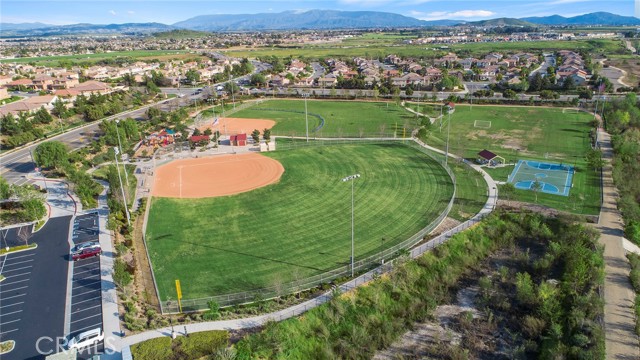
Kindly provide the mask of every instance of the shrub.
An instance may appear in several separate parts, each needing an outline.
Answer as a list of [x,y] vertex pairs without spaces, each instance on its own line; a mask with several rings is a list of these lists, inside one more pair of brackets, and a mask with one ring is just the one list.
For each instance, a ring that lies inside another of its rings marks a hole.
[[124,261],[120,259],[116,259],[114,263],[113,278],[115,283],[120,287],[124,287],[130,284],[132,280],[132,276],[127,270],[127,266]]
[[152,339],[136,344],[131,347],[132,355],[135,360],[147,360],[170,359],[172,355],[171,342],[171,338],[167,337],[162,337],[160,338]]
[[208,331],[204,332],[200,332],[190,334],[186,337],[178,337],[174,342],[174,353],[178,354],[182,354],[185,356],[179,358],[193,359],[197,359],[207,355],[214,354],[219,350],[227,347],[229,339],[229,333],[226,331]]

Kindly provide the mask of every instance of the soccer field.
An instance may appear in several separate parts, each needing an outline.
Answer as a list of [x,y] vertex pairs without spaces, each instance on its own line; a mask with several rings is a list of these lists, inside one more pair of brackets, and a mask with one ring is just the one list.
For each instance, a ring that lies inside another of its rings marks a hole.
[[[516,162],[521,159],[565,164],[575,166],[575,172],[572,179],[572,187],[569,198],[552,194],[538,194],[538,202],[558,209],[575,213],[593,215],[598,214],[600,207],[600,185],[599,174],[587,167],[585,155],[590,148],[589,133],[593,116],[586,113],[564,113],[562,108],[525,107],[511,106],[486,106],[457,104],[455,111],[451,115],[449,148],[452,153],[476,160],[478,151],[487,149],[503,157],[509,162]],[[447,136],[448,116],[444,115],[441,130],[439,120],[433,125],[428,143],[444,150]],[[515,199],[534,203],[536,196],[531,190],[517,190]],[[507,181],[506,178],[496,177],[495,180]]]
[[[415,116],[394,103],[377,102],[307,100],[307,106],[310,137],[400,137],[411,137],[411,131],[417,127],[417,120]],[[232,117],[276,120],[276,124],[272,129],[272,135],[287,136],[305,136],[306,130],[305,109],[303,100],[271,100],[235,113]],[[324,125],[320,118],[324,118]],[[314,116],[315,113],[321,117]]]
[[328,271],[349,263],[351,248],[351,184],[342,182],[343,177],[356,173],[362,174],[355,182],[355,259],[377,255],[384,248],[388,248],[406,239],[433,221],[446,207],[453,193],[452,181],[440,164],[421,152],[399,144],[378,145],[346,145],[306,148],[266,154],[281,162],[286,169],[279,183],[238,195],[204,199],[152,198],[147,230],[147,244],[162,300],[175,299],[174,280],[180,279],[184,298],[189,299],[269,287]]

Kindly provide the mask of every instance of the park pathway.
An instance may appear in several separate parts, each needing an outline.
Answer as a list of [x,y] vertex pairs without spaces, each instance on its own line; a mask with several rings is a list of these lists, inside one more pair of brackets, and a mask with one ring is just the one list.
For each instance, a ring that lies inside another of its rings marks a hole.
[[[280,321],[297,316],[330,300],[333,292],[329,291],[315,298],[279,311],[263,315],[247,318],[196,323],[166,327],[148,331],[124,337],[114,336],[105,332],[106,336],[110,336],[110,353],[103,355],[103,359],[110,360],[130,360],[130,346],[149,339],[170,336],[182,336],[192,333],[213,330],[234,330],[258,327],[271,320]],[[471,219],[410,250],[410,257],[414,258],[444,242],[457,233],[463,231],[476,224],[495,209],[498,198],[497,186],[491,177],[479,166],[468,163],[472,168],[481,173],[488,186],[487,192],[488,198],[482,209]],[[390,271],[393,266],[392,262],[370,271],[338,287],[343,292],[350,291],[361,285],[370,281],[383,272]],[[416,139],[406,139],[411,141],[415,141],[421,146],[444,155],[443,151],[429,146]],[[450,157],[459,161],[462,160],[450,153]],[[112,316],[117,317],[117,312]]]
[[623,223],[616,201],[618,197],[618,193],[612,178],[612,168],[611,161],[613,154],[610,135],[603,130],[599,130],[599,136],[601,147],[606,164],[603,168],[603,203],[601,209],[598,228],[601,232],[600,243],[604,245],[605,273],[604,298],[605,302],[604,314],[606,347],[606,359],[622,359],[635,360],[640,359],[640,350],[638,338],[634,331],[635,327],[634,302],[635,295],[629,279],[630,267],[626,258],[622,240],[623,236]]

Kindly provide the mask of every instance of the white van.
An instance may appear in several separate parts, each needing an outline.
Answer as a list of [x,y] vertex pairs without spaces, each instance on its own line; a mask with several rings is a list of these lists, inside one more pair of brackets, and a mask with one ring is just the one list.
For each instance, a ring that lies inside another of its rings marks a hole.
[[68,349],[74,349],[72,348],[80,349],[91,345],[96,344],[104,339],[104,335],[101,328],[96,328],[81,333],[78,335],[70,339],[67,345]]

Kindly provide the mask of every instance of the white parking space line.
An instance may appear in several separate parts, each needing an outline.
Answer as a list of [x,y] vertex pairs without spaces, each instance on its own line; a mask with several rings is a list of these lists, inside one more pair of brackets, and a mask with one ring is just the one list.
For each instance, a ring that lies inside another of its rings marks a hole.
[[10,323],[12,323],[20,321],[22,319],[16,319],[18,320],[14,320],[0,323],[0,327]]
[[74,286],[73,289],[75,289],[83,287],[88,287],[93,285],[98,284],[102,281],[101,280],[97,280],[97,281],[92,282],[94,283],[80,285]]
[[100,274],[93,274],[88,276],[80,278],[75,278],[71,281],[76,281],[89,280],[93,280],[97,278],[100,278]]
[[14,288],[7,290],[8,289],[3,289],[3,291],[14,291],[26,288],[28,288],[28,286],[24,286],[22,287]]
[[92,318],[98,316],[102,316],[101,312],[100,314],[96,314],[92,315],[79,319],[78,319],[70,322],[73,323],[81,321]]
[[84,273],[98,270],[99,273],[99,269],[96,268],[96,269],[85,270],[80,272],[74,272],[74,276]]
[[75,302],[71,305],[74,306],[90,301],[94,301],[98,300],[99,301],[101,300],[100,297],[93,297],[82,301],[76,302]]
[[24,310],[18,310],[16,311],[11,312],[7,313],[4,313],[0,314],[0,319],[3,316],[5,316],[18,313],[22,312]]
[[71,296],[74,297],[79,295],[83,295],[93,292],[99,292],[102,290],[100,289],[90,289],[90,290],[83,293],[75,294]]
[[94,324],[77,329],[71,332],[80,332],[85,330],[94,328],[98,327],[102,328],[102,322],[101,322]]
[[13,306],[19,305],[25,303],[23,302],[17,302],[12,304],[1,306],[0,305],[0,309]]
[[[81,265],[76,265],[74,263],[74,270],[80,268],[91,265],[96,265],[96,262],[88,262],[90,263],[86,263]],[[77,264],[77,262],[75,263]]]
[[20,268],[8,270],[3,270],[3,273],[7,273],[9,272],[22,270],[34,267],[31,265],[27,265],[29,266],[25,266]]
[[103,306],[100,304],[98,305],[82,309],[72,312],[72,314],[73,314],[84,311],[92,309]]
[[9,297],[3,298],[2,301],[6,301],[6,300],[18,297],[24,296],[27,294],[19,294],[21,295],[17,295]]
[[15,328],[17,329],[8,330],[0,332],[0,335],[5,334],[12,332],[18,331],[20,329]]
[[14,260],[23,258],[28,257],[34,256],[36,254],[32,253],[26,253],[24,254],[13,256],[9,259],[7,259],[12,261]]
[[23,263],[30,262],[34,261],[34,259],[27,259],[29,260],[25,260],[17,262],[11,262],[10,264],[6,264],[5,262],[5,268],[9,266],[12,266]]
[[[7,276],[7,279],[15,278],[16,277],[23,276],[31,274],[31,272],[25,272],[27,273],[16,274],[10,275],[12,276]],[[4,284],[4,281],[3,282]]]
[[[7,282],[3,281],[3,282],[0,286],[1,288],[1,285],[9,285],[17,283],[26,281],[30,280],[28,277],[27,279],[19,280],[11,282]],[[15,277],[14,275],[13,277]]]

